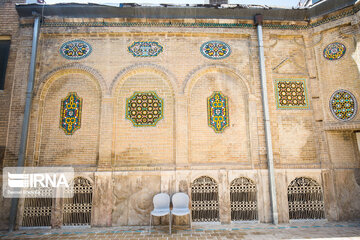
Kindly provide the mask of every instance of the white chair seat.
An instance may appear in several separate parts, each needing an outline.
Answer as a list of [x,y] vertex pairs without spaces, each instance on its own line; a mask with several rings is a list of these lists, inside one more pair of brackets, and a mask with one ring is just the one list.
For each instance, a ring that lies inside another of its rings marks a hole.
[[170,213],[170,210],[168,209],[156,209],[152,211],[151,214],[151,215],[156,216],[164,216]]
[[190,212],[189,208],[173,208],[171,212],[173,215],[181,216],[185,215],[190,214]]

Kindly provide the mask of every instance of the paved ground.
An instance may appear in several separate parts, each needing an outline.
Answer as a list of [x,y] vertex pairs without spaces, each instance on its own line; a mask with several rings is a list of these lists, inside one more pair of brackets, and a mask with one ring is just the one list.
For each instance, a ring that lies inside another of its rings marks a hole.
[[4,232],[0,232],[0,239],[59,239],[63,240],[68,239],[158,239],[256,239],[263,239],[267,240],[274,239],[328,239],[332,240],[345,239],[360,239],[360,222],[339,222],[310,221],[308,222],[297,222],[289,224],[281,224],[277,226],[269,224],[247,223],[235,223],[227,225],[201,224],[193,225],[192,231],[186,226],[173,226],[173,231],[171,235],[168,232],[168,226],[155,226],[149,233],[149,228],[144,226],[132,227],[91,228],[41,229],[31,229],[21,230],[10,233]]

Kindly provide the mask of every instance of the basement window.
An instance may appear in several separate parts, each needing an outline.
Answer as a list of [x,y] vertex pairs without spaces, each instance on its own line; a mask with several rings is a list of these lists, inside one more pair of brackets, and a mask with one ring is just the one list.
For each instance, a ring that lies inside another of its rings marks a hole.
[[5,82],[6,71],[8,59],[10,46],[10,40],[0,40],[0,90],[4,90]]

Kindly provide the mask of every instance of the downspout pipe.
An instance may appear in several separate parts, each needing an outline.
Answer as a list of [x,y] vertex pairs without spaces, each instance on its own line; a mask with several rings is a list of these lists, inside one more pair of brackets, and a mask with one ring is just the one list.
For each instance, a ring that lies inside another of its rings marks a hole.
[[[34,83],[37,52],[39,34],[40,26],[40,16],[37,12],[33,12],[34,20],[33,36],[32,43],[32,47],[30,63],[28,79],[26,95],[24,116],[23,120],[21,136],[20,142],[20,146],[17,164],[17,167],[23,167],[25,162],[25,156],[27,141],[29,125],[30,113],[32,102],[33,89]],[[12,198],[11,203],[10,213],[9,230],[10,232],[14,230],[16,223],[16,218],[19,199],[17,198]]]
[[267,82],[266,77],[265,62],[263,40],[263,33],[262,29],[263,17],[261,14],[255,14],[255,25],[257,26],[258,44],[259,54],[260,72],[261,86],[263,109],[264,114],[265,136],[267,152],[267,156],[269,176],[270,193],[272,216],[273,224],[278,225],[278,215],[276,193],[276,189],[274,169],[273,156],[272,144],[270,124],[269,109],[267,90]]

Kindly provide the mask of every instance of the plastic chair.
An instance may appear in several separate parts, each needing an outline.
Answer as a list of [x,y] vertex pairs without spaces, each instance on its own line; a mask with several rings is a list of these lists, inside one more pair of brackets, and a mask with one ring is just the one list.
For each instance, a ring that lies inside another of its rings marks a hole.
[[187,194],[180,192],[181,193],[176,193],[172,196],[172,200],[173,208],[171,211],[171,214],[177,216],[183,216],[189,214],[190,229],[191,228],[192,230],[191,212],[189,208],[189,197]]
[[154,210],[152,212],[151,210],[150,219],[150,230],[152,226],[152,216],[158,216],[156,217],[164,216],[168,214],[169,214],[169,231],[171,235],[171,222],[170,203],[170,198],[168,194],[164,193],[159,193],[154,196],[153,199]]

